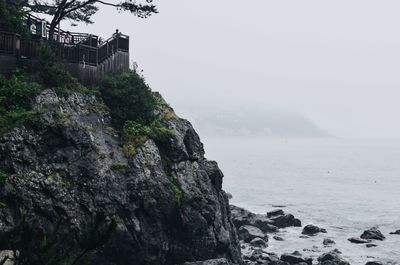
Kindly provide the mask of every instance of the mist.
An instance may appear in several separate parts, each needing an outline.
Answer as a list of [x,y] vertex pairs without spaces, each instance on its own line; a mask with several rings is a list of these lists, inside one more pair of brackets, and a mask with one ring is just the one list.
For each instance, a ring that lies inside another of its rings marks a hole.
[[[382,1],[360,0],[313,1],[301,0],[248,1],[226,0],[214,1],[171,0],[156,2],[160,13],[144,21],[126,13],[120,13],[110,8],[104,8],[95,16],[93,25],[81,26],[72,30],[92,32],[106,38],[115,31],[115,24],[124,33],[131,36],[131,59],[139,64],[153,90],[159,91],[181,116],[191,118],[194,114],[188,106],[218,111],[220,106],[240,112],[241,107],[261,109],[281,109],[302,115],[333,135],[359,137],[398,137],[400,133],[400,123],[396,120],[400,109],[398,102],[400,97],[400,37],[398,33],[400,26],[400,2],[392,0]],[[68,22],[64,21],[61,26],[68,29]]]

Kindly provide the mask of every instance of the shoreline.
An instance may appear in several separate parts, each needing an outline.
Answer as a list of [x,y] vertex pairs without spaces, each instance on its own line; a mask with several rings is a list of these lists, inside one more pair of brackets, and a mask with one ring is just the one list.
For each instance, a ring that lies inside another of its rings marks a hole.
[[[322,228],[310,223],[303,223],[293,215],[284,211],[285,207],[276,207],[271,211],[264,214],[257,214],[231,204],[230,204],[232,221],[238,231],[239,238],[244,262],[247,265],[266,264],[287,265],[297,264],[340,265],[350,264],[340,249],[342,246],[331,237],[329,229]],[[350,235],[346,240],[352,244],[362,246],[368,249],[372,249],[379,246],[379,244],[391,236],[400,236],[400,231],[395,229],[390,234],[383,234],[375,226],[364,231],[360,231],[360,235],[356,236]],[[278,243],[283,245],[288,235],[288,229],[295,229],[298,239],[298,243],[294,249],[287,253],[278,253],[278,251],[271,251],[270,246]],[[359,264],[372,265],[399,265],[400,261],[388,260],[371,256],[367,256],[366,261]],[[310,248],[301,245],[303,240],[314,240],[315,238],[320,239],[319,243],[314,245]]]

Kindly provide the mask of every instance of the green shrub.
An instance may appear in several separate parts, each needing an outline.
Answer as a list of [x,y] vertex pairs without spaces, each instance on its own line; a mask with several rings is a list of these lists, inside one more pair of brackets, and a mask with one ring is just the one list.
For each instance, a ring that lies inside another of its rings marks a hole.
[[27,126],[36,125],[39,119],[39,113],[31,110],[31,103],[33,96],[42,90],[42,88],[39,84],[25,81],[23,77],[13,76],[8,79],[0,75],[0,135],[12,128],[24,125]]
[[24,22],[24,17],[25,13],[21,7],[15,4],[11,4],[9,0],[0,0],[0,31],[6,31],[20,34],[25,37],[30,37],[30,32],[28,28]]
[[100,85],[99,90],[104,101],[110,109],[115,127],[119,130],[122,129],[126,121],[132,121],[146,125],[152,122],[155,118],[154,111],[156,107],[156,101],[153,96],[150,89],[142,77],[132,70],[131,72],[110,75],[106,77]]
[[112,170],[118,170],[123,169],[127,167],[127,164],[125,164],[121,162],[117,162],[111,165],[111,167]]
[[132,121],[125,121],[122,131],[122,136],[123,146],[122,150],[125,156],[129,158],[134,156],[136,152],[135,149],[143,144],[150,138],[159,143],[163,143],[172,137],[173,134],[172,131],[167,128],[158,120],[154,120],[149,126],[144,125],[140,123]]
[[172,176],[168,176],[168,178],[170,182],[171,183],[175,198],[175,201],[180,205],[182,200],[183,194],[182,190],[180,188],[175,182]]
[[134,156],[136,153],[136,146],[132,144],[128,143],[124,143],[126,144],[123,144],[122,151],[125,157],[130,158],[134,157]]
[[39,75],[44,85],[51,88],[58,90],[57,92],[66,93],[73,91],[81,92],[81,90],[86,90],[86,88],[79,84],[75,78],[70,74],[58,60],[57,56],[54,53],[50,46],[46,43],[42,43],[39,48],[39,55],[38,59],[39,63]]

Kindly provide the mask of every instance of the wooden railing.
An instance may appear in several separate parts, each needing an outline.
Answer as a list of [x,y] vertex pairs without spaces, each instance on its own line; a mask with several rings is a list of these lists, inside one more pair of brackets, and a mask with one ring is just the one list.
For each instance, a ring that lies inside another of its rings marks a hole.
[[36,39],[22,39],[20,35],[6,32],[0,32],[0,53],[13,55],[19,58],[26,58],[31,59],[38,58],[41,44],[47,42],[55,54],[62,62],[71,63],[76,63],[92,65],[97,65],[101,63],[118,51],[129,53],[129,36],[120,33],[116,33],[110,38],[102,43],[98,44],[98,39],[89,34],[86,39],[78,43],[70,42],[63,42],[49,41],[42,39],[34,40]]
[[0,31],[0,53],[16,55],[17,50],[19,45],[18,42],[20,38],[20,35],[7,32],[4,32]]

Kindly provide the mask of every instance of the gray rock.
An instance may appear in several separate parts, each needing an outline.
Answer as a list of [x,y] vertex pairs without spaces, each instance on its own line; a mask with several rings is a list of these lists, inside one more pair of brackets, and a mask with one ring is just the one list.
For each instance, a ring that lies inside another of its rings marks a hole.
[[392,232],[389,234],[396,235],[400,235],[400,229],[394,232]]
[[273,238],[277,241],[284,241],[284,239],[282,237],[278,236],[273,236]]
[[328,238],[325,238],[323,241],[323,245],[326,246],[328,246],[336,244],[337,243],[333,240]]
[[365,264],[366,265],[383,265],[383,263],[382,262],[374,261],[370,261]]
[[368,243],[370,244],[366,244],[366,247],[369,248],[377,247],[379,245]]
[[[227,196],[221,187],[223,176],[216,162],[205,160],[202,142],[189,122],[174,116],[165,121],[165,125],[173,132],[172,138],[161,145],[149,139],[128,160],[122,153],[120,140],[113,129],[110,114],[102,102],[94,96],[75,93],[61,98],[49,90],[38,95],[34,102],[34,109],[41,113],[40,124],[37,129],[16,128],[0,138],[0,167],[6,170],[8,177],[5,185],[0,185],[0,198],[7,198],[0,208],[0,232],[7,231],[17,225],[23,215],[27,215],[27,220],[37,219],[38,227],[50,233],[63,220],[61,229],[72,233],[79,232],[79,224],[84,223],[100,209],[114,216],[118,223],[117,230],[103,248],[95,253],[93,263],[97,265],[180,264],[189,261],[225,258],[230,262],[241,264],[241,258],[238,237],[231,219]],[[176,192],[177,187],[182,195],[178,198]]]
[[343,259],[340,255],[340,251],[334,250],[333,251],[323,254],[319,257],[318,258],[318,264],[321,265],[350,265],[350,263],[349,263]]
[[254,226],[258,228],[265,233],[270,232],[277,232],[278,228],[272,224],[272,220],[268,219],[266,215],[256,214],[250,212],[242,208],[232,205],[230,205],[232,220],[234,224],[237,229],[244,225],[249,225]]
[[248,243],[254,239],[257,238],[261,238],[267,241],[268,239],[268,238],[261,230],[256,227],[248,225],[243,225],[245,226],[241,226],[238,230],[239,239],[244,241],[244,242]]
[[296,264],[305,263],[309,265],[312,265],[313,260],[311,258],[305,259],[302,258],[300,254],[299,256],[300,253],[293,253],[291,254],[284,254],[280,256],[281,261],[287,262],[290,264]]
[[266,248],[268,246],[265,240],[261,238],[257,237],[255,238],[250,241],[250,245],[254,247]]
[[252,213],[249,211],[242,208],[238,207],[234,205],[230,205],[230,208],[232,220],[236,228],[239,229],[241,226],[246,225],[252,225],[253,221],[256,216],[256,214]]
[[322,228],[320,228],[317,226],[310,224],[306,226],[303,229],[302,234],[307,235],[315,235],[319,233],[327,233],[326,229]]
[[372,228],[367,230],[363,232],[363,233],[360,237],[363,239],[370,239],[377,240],[381,240],[381,241],[385,239],[385,236],[375,227]]
[[348,241],[350,241],[352,243],[359,244],[363,244],[370,243],[371,241],[371,240],[359,238],[353,237],[351,238],[349,238]]
[[292,214],[287,214],[285,215],[275,216],[271,218],[271,223],[275,226],[279,228],[284,228],[293,226],[296,227],[301,227],[301,221],[293,216]]
[[267,212],[267,217],[269,218],[279,216],[284,215],[284,211],[280,209],[278,209],[273,211]]

